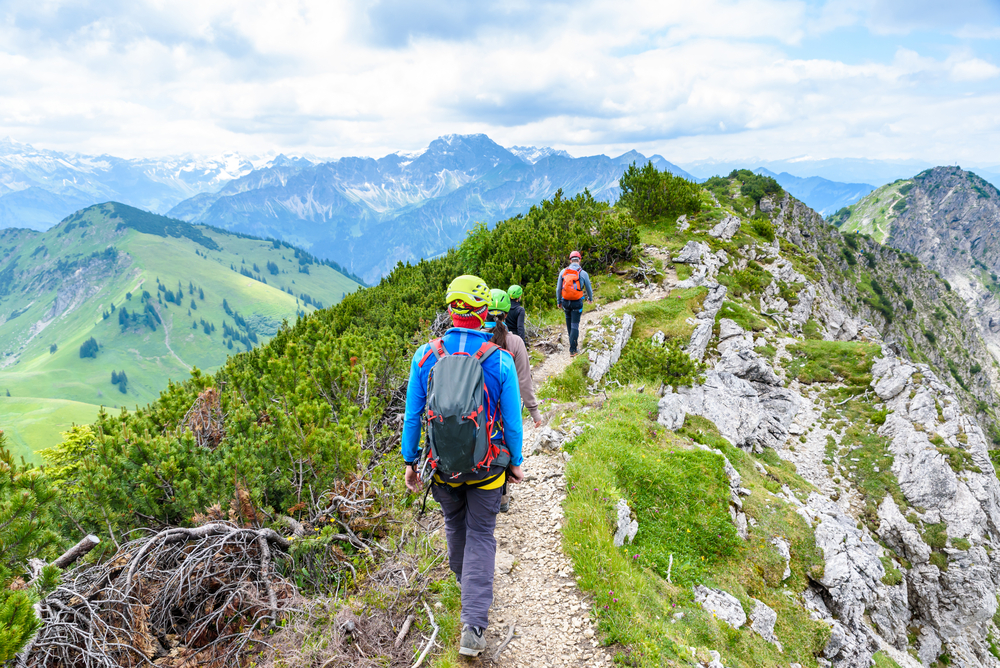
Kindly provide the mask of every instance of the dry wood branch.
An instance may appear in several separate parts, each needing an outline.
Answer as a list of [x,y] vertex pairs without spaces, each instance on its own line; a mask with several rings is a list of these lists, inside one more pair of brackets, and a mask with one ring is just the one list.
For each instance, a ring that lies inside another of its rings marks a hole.
[[412,668],[419,668],[430,649],[433,646],[440,628],[436,623],[435,619],[431,610],[427,603],[423,602],[424,607],[428,615],[431,624],[433,628],[432,634],[423,650],[414,664]]
[[504,641],[500,644],[491,659],[495,662],[498,658],[503,650],[510,642],[515,635],[516,619],[509,624],[508,632]]
[[97,545],[100,543],[100,539],[92,533],[86,536],[73,547],[68,550],[51,563],[60,569],[64,569],[92,550]]
[[210,387],[201,392],[179,425],[181,432],[186,428],[191,430],[199,447],[203,447],[214,450],[225,436],[224,417],[221,407],[220,392],[215,388]]
[[126,543],[110,561],[66,573],[64,584],[40,602],[43,626],[30,649],[18,661],[25,668],[132,668],[153,663],[166,668],[186,668],[197,665],[219,668],[232,664],[251,643],[264,645],[262,632],[286,611],[295,588],[274,572],[274,547],[289,548],[289,542],[271,529],[247,529],[218,521],[201,527],[169,529]]
[[409,631],[412,624],[416,617],[412,614],[407,616],[398,635],[394,643],[394,647],[399,648],[402,644]]

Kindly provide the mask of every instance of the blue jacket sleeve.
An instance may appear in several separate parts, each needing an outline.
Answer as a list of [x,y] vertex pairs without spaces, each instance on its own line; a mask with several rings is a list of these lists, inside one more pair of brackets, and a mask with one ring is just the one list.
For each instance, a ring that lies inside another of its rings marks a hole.
[[504,439],[511,456],[511,465],[520,466],[523,461],[522,449],[523,435],[523,429],[521,415],[521,399],[516,367],[512,355],[502,350],[501,355],[501,391],[499,401],[500,413],[504,418],[503,423]]
[[581,281],[586,291],[587,297],[589,301],[593,301],[593,292],[589,276],[585,271],[581,270]]
[[556,291],[556,295],[557,305],[562,306],[562,293],[563,271],[565,270],[560,270],[557,280]]
[[423,345],[415,354],[412,360],[406,398],[406,403],[403,428],[401,439],[401,453],[405,461],[410,462],[418,460],[420,453],[421,421],[426,403],[426,388],[421,378],[420,372],[419,361],[427,350],[427,346]]

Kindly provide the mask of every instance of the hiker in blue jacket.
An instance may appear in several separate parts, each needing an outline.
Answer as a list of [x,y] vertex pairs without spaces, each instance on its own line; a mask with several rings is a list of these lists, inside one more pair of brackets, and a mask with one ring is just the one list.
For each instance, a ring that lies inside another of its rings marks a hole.
[[[450,567],[462,587],[462,627],[459,654],[477,657],[486,647],[485,631],[492,602],[496,547],[494,533],[504,482],[520,483],[523,479],[521,400],[517,372],[513,358],[507,351],[496,349],[481,361],[488,406],[478,414],[481,421],[488,416],[498,416],[488,436],[496,454],[480,472],[447,477],[444,481],[435,473],[430,490],[444,513]],[[428,380],[440,354],[438,341],[447,355],[464,354],[475,356],[493,333],[480,330],[488,316],[490,292],[482,280],[474,276],[459,276],[449,286],[446,301],[454,325],[440,339],[418,348],[412,360],[407,395],[401,449],[406,466],[405,480],[408,489],[416,493],[422,486],[418,465],[421,454],[421,426],[428,400]]]
[[570,256],[570,264],[560,272],[557,281],[556,293],[558,306],[564,310],[565,314],[570,347],[570,356],[574,358],[578,353],[579,324],[582,312],[584,299],[593,303],[593,292],[588,273],[582,269],[580,262],[582,257],[579,251],[571,251]]

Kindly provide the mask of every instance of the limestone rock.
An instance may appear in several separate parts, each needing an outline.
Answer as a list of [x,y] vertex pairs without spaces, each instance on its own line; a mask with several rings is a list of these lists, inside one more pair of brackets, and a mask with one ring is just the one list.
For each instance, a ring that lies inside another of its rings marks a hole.
[[777,620],[777,613],[764,603],[756,599],[752,599],[755,606],[750,615],[751,629],[767,641],[776,645],[779,651],[783,651],[782,645],[774,633],[774,626]]
[[687,221],[687,214],[679,216],[676,222],[678,231],[682,232],[687,230],[691,226]]
[[588,371],[588,377],[595,382],[599,382],[615,363],[619,360],[622,350],[630,339],[635,319],[631,314],[626,313],[622,317],[621,325],[616,331],[610,347],[606,350],[598,352],[594,351],[589,352],[590,367]]
[[695,328],[690,340],[687,351],[692,358],[700,361],[704,355],[712,336],[715,318],[721,308],[727,292],[727,287],[716,284],[711,287],[703,303],[703,310],[697,314]]
[[741,225],[739,218],[729,215],[713,227],[709,232],[711,236],[728,241],[739,231]]
[[504,551],[497,550],[495,558],[495,572],[499,574],[508,574],[512,570],[515,560],[514,556]]
[[622,498],[618,500],[617,509],[617,529],[614,538],[614,543],[616,547],[620,547],[625,544],[626,539],[631,544],[639,528],[638,521],[631,518],[631,512],[626,499]]
[[695,601],[699,603],[705,611],[715,615],[719,619],[724,621],[734,628],[739,628],[746,623],[747,617],[738,599],[727,592],[721,590],[709,588],[702,585],[697,585],[693,588]]
[[682,249],[678,255],[672,259],[676,263],[693,264],[699,262],[704,254],[710,254],[710,247],[704,242],[689,241]]
[[769,541],[776,549],[785,562],[784,573],[783,571],[782,580],[786,579],[791,576],[790,563],[790,545],[783,537],[774,537]]
[[675,393],[668,387],[665,394],[658,403],[658,423],[671,430],[675,431],[683,426],[686,415],[685,400],[683,396]]

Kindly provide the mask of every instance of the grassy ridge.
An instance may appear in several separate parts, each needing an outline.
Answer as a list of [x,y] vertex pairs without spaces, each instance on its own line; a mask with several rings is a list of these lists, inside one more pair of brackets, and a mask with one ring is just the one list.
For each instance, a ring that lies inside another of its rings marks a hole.
[[[0,396],[38,402],[33,415],[45,414],[53,426],[92,421],[99,407],[141,406],[155,400],[170,380],[186,380],[192,367],[213,371],[221,367],[229,355],[248,349],[245,342],[235,340],[231,349],[223,332],[223,322],[235,327],[234,318],[224,311],[223,300],[246,320],[260,343],[274,335],[283,321],[317,310],[298,297],[303,294],[327,307],[358,287],[357,283],[324,264],[301,265],[294,249],[207,228],[141,232],[99,205],[73,215],[45,234],[5,236],[0,242],[0,266],[15,266],[20,275],[17,286],[0,303],[0,364]],[[57,444],[60,427],[39,428],[10,408],[0,424],[7,431],[16,453],[31,457],[32,451]],[[148,290],[162,322],[155,331],[141,326],[122,331],[118,317],[121,308],[141,312],[140,296]],[[95,358],[80,358],[80,345],[93,336],[102,347]],[[176,294],[179,284],[184,294],[181,305],[163,300],[156,280]],[[125,370],[128,376],[127,393],[110,383],[111,372]],[[216,326],[213,332],[206,335],[201,320]],[[107,250],[111,246],[118,252],[112,259]],[[239,273],[241,269],[255,275],[254,279]],[[269,261],[278,273],[267,270]]]

